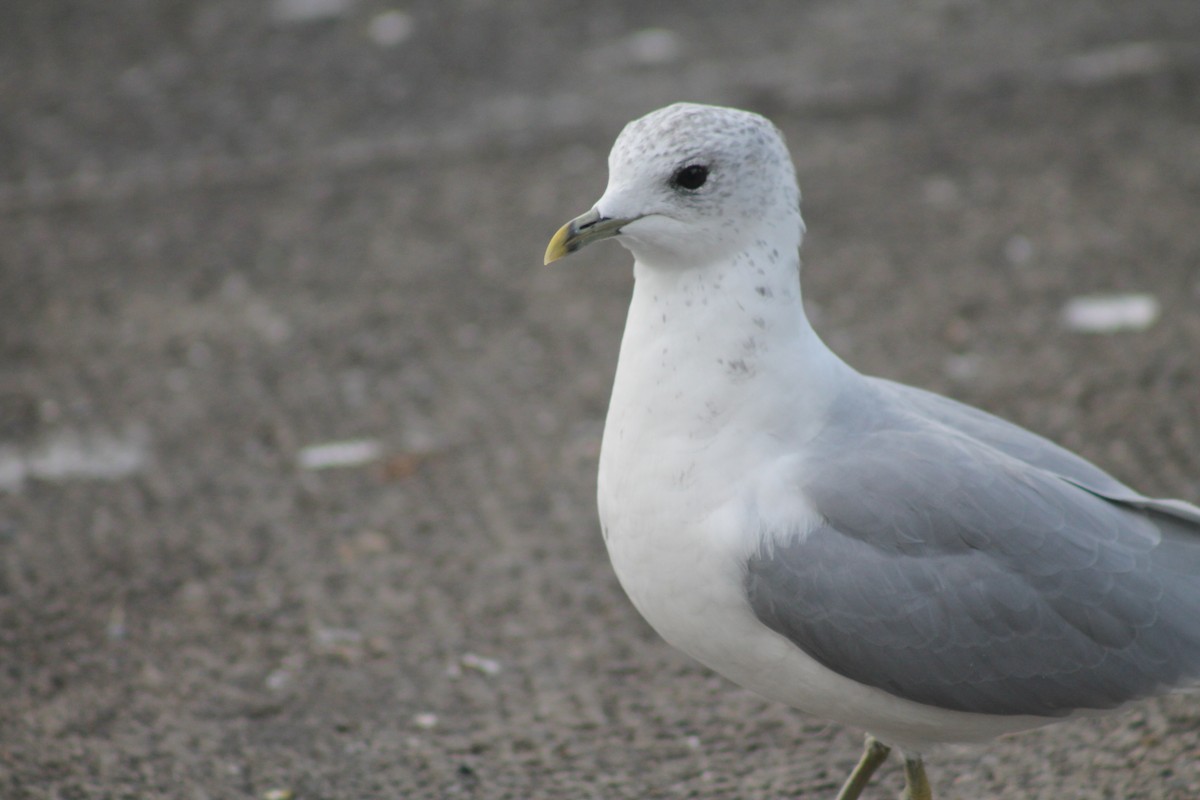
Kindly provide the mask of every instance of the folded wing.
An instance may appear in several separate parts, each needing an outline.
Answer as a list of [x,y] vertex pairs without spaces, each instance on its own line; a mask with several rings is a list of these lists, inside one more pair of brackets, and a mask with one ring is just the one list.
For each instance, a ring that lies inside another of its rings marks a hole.
[[745,587],[757,618],[835,672],[903,698],[941,708],[993,714],[1062,715],[1081,708],[1103,709],[1200,678],[1200,509],[1183,502],[1146,499],[1080,458],[1022,429],[942,398],[882,382],[837,413],[827,431],[813,443],[803,475],[796,475],[796,488],[823,519],[815,530],[792,530],[777,521],[764,525],[757,549],[746,562]]

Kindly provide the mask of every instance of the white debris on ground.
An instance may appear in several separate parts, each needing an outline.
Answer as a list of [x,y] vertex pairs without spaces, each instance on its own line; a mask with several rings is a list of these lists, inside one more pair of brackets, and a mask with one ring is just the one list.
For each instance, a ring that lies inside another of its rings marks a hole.
[[960,201],[961,192],[958,185],[950,176],[940,175],[933,175],[926,179],[921,187],[921,191],[924,201],[930,205],[938,207],[948,207]]
[[13,444],[0,443],[0,491],[19,492],[28,478],[56,482],[75,480],[118,480],[142,471],[150,459],[149,433],[142,426],[131,426],[118,435],[107,431],[66,429],[55,431],[29,446],[23,447]]
[[1110,333],[1122,331],[1138,331],[1147,329],[1157,321],[1160,313],[1160,304],[1155,296],[1143,293],[1078,296],[1067,302],[1062,311],[1062,323],[1070,330],[1088,333]]
[[389,10],[376,15],[371,20],[368,26],[368,36],[377,45],[383,47],[394,47],[411,38],[415,28],[414,21],[412,15],[398,10]]
[[[292,333],[292,327],[287,318],[272,308],[265,302],[256,296],[252,287],[244,275],[235,273],[228,276],[221,285],[221,299],[240,308],[241,315],[251,330],[269,344],[280,344],[289,339]],[[212,320],[196,320],[202,324],[213,325]]]
[[437,714],[429,712],[415,714],[412,721],[417,727],[426,730],[432,729],[437,726],[439,719]]
[[660,28],[648,28],[630,33],[623,42],[623,48],[631,61],[638,66],[651,67],[668,65],[679,61],[683,54],[684,46],[682,37],[673,31]]
[[460,659],[461,665],[465,668],[474,670],[488,676],[493,676],[499,674],[502,669],[501,664],[496,660],[480,656],[473,653],[466,653]]
[[1033,243],[1028,237],[1021,234],[1014,234],[1007,239],[1004,245],[1004,255],[1007,262],[1014,266],[1023,266],[1029,263],[1034,256],[1036,251]]
[[943,362],[943,372],[946,376],[955,381],[965,383],[974,379],[982,372],[983,360],[979,355],[967,353],[951,355]]
[[652,69],[670,66],[681,61],[685,54],[685,42],[682,36],[674,31],[663,28],[644,28],[612,39],[598,46],[589,56],[593,69],[604,73],[634,69]]
[[1073,83],[1085,86],[1105,83],[1120,79],[1159,73],[1170,66],[1173,60],[1171,51],[1164,43],[1144,42],[1122,43],[1075,55],[1066,60],[1063,69],[1064,76]]
[[294,677],[293,672],[280,668],[271,671],[264,680],[264,684],[266,688],[274,692],[279,692],[285,690],[293,683]]
[[352,8],[355,0],[273,0],[270,6],[270,12],[273,19],[278,22],[285,23],[297,23],[336,18],[346,15]]
[[284,657],[278,667],[273,670],[265,677],[264,684],[268,690],[280,692],[287,690],[295,683],[295,679],[305,666],[304,657],[299,654],[293,653]]
[[360,631],[350,628],[328,627],[319,627],[312,631],[313,643],[319,651],[332,651],[349,646],[357,646],[363,642],[364,636]]
[[307,470],[320,470],[361,466],[378,460],[383,456],[384,450],[381,442],[371,439],[357,439],[316,444],[302,448],[299,453],[298,460],[300,467]]

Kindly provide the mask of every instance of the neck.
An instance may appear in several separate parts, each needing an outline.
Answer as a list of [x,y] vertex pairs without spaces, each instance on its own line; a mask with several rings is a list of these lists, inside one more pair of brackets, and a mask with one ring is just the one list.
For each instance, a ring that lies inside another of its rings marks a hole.
[[616,435],[658,438],[665,447],[672,443],[698,445],[737,430],[749,435],[785,434],[793,442],[808,429],[818,430],[848,368],[827,349],[814,332],[802,310],[798,259],[794,250],[790,253],[747,251],[731,259],[694,268],[672,269],[636,262],[634,291],[622,344],[606,434],[606,446],[610,427]]

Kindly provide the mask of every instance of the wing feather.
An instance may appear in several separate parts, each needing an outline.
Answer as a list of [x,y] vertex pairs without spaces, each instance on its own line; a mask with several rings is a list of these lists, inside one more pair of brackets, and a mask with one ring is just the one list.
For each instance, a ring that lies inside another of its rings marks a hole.
[[816,530],[763,529],[758,549],[746,563],[745,586],[751,606],[759,619],[832,670],[901,697],[942,708],[994,714],[1062,715],[1079,708],[1105,709],[1200,677],[1200,523],[1200,509],[1175,500],[1159,507],[1086,462],[1029,433],[979,413],[930,419],[929,401],[914,404],[877,403],[841,411],[853,427],[835,421],[809,448],[808,469],[796,478],[797,488],[824,521]]

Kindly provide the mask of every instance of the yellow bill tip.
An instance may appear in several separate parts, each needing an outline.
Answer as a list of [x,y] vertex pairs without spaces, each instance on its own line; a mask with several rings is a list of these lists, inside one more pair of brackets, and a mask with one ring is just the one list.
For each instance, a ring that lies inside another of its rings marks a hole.
[[562,226],[552,237],[547,247],[544,258],[544,264],[548,265],[568,255],[570,251],[567,245],[567,240],[570,235],[570,223]]

